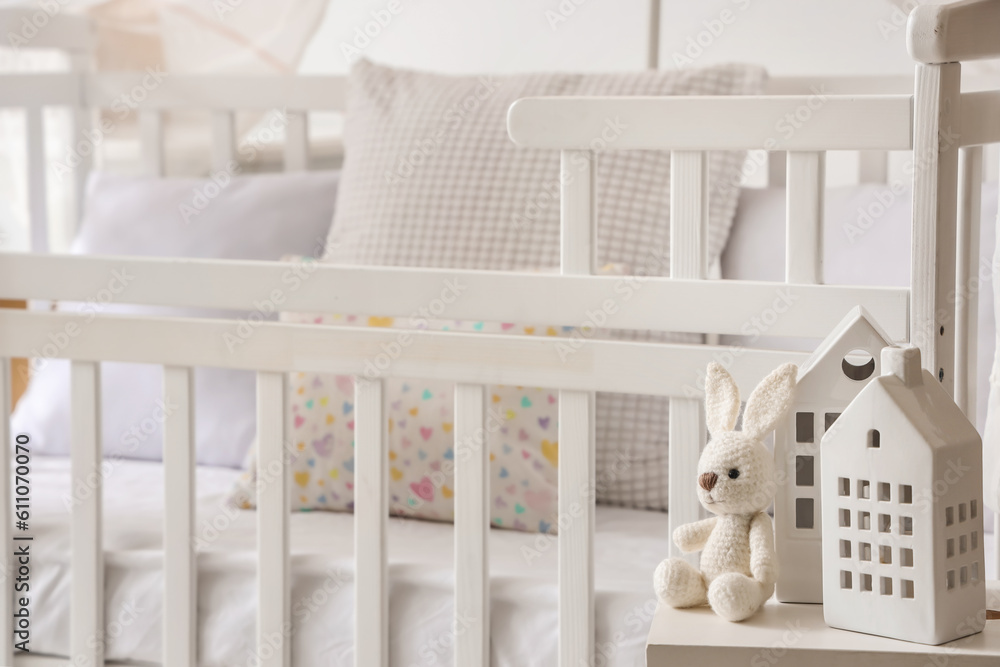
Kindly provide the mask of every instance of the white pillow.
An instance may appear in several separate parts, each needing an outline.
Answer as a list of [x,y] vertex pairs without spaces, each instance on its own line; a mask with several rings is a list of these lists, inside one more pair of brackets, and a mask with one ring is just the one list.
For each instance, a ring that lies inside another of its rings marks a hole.
[[[897,186],[895,192],[886,184],[864,184],[827,189],[825,197],[824,281],[829,284],[887,286],[910,286],[911,188]],[[781,188],[748,189],[742,191],[728,244],[722,256],[722,275],[727,279],[783,281],[785,261],[785,190]],[[994,358],[996,325],[994,317],[992,274],[992,257],[995,247],[997,208],[997,184],[988,184],[983,187],[981,215],[980,281],[976,426],[982,434],[985,424],[990,386],[989,377]],[[747,337],[723,337],[724,342],[771,348],[813,350],[817,341],[761,337],[752,343]]]
[[[322,256],[334,209],[339,171],[236,176],[225,188],[208,179],[156,178],[95,174],[88,183],[83,220],[70,252],[74,254],[125,255],[200,258],[279,260],[285,254]],[[160,460],[162,448],[162,424],[172,409],[162,404],[162,371],[160,366],[102,362],[102,439],[105,456]],[[200,367],[195,372],[195,409],[197,456],[199,464],[241,467],[255,432],[255,376],[252,372]],[[37,359],[32,361],[33,377],[12,418],[12,431],[30,433],[37,453],[44,455],[70,454],[69,363],[62,359]],[[248,313],[128,306],[127,276],[118,302],[98,307],[102,313],[242,317]],[[63,303],[60,310],[78,310],[85,305]]]

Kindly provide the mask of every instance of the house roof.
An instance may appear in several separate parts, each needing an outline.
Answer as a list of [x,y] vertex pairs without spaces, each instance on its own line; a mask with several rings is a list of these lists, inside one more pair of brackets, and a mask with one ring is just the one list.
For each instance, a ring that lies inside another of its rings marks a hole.
[[835,397],[847,401],[852,399],[860,387],[860,381],[848,379],[840,368],[846,354],[856,349],[868,350],[876,360],[876,373],[880,369],[878,356],[882,348],[892,345],[891,339],[862,306],[856,306],[849,311],[841,321],[820,344],[800,368],[797,383],[800,389],[807,392],[812,388],[810,374],[817,375],[813,371],[829,369],[834,372],[838,382],[843,387],[830,387],[827,382],[823,383],[822,391],[838,395]]
[[[838,421],[839,428],[847,431],[851,429],[852,414],[874,414],[875,421],[886,415],[886,406],[895,405],[911,427],[932,449],[981,442],[978,432],[937,379],[929,372],[919,368],[919,355],[913,355],[918,372],[909,384],[885,366],[885,373],[869,382],[842,414]],[[873,402],[878,407],[874,410],[868,409]],[[898,347],[891,352],[900,352]],[[887,360],[883,354],[883,365]]]

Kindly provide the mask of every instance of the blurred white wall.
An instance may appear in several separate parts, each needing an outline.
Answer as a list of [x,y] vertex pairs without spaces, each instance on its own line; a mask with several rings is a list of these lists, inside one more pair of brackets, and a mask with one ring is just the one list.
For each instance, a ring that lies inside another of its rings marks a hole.
[[[646,67],[649,0],[333,0],[300,68],[309,73],[344,73],[349,66],[343,51],[354,49],[373,59],[398,66],[458,73],[539,70],[569,70],[586,71],[636,69]],[[661,68],[735,61],[757,62],[776,75],[829,74],[909,74],[913,68],[905,48],[904,13],[889,0],[663,0],[660,40]],[[916,0],[896,0],[905,7]]]

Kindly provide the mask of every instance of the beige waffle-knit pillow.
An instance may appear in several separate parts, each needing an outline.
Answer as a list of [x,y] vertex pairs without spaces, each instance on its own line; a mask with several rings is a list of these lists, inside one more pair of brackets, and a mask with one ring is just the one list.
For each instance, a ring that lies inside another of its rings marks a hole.
[[[593,74],[531,74],[512,76],[448,76],[400,70],[361,61],[351,71],[344,140],[346,157],[325,260],[333,263],[497,270],[531,270],[559,265],[559,152],[519,148],[506,135],[506,111],[518,98],[549,95],[731,95],[760,93],[765,75],[759,67],[727,65],[681,71]],[[660,151],[607,151],[598,162],[598,264],[619,263],[656,275],[669,275],[669,152]],[[598,502],[661,510],[667,508],[667,401],[663,398],[601,393],[596,401]],[[710,159],[710,211],[709,252],[714,262],[727,240],[736,204],[743,152],[712,152]],[[699,342],[699,336],[615,331],[611,337],[632,340]],[[609,119],[604,139],[613,147],[618,119]]]

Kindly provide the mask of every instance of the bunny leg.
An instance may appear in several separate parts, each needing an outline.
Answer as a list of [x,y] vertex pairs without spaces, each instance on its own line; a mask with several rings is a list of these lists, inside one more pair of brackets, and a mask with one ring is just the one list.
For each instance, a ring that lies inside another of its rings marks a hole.
[[745,620],[754,614],[759,608],[773,593],[774,584],[763,584],[754,579],[739,573],[730,572],[720,575],[711,582],[708,591],[708,601],[713,610],[724,619],[735,622]]
[[702,605],[708,602],[706,584],[702,573],[684,560],[677,558],[671,558],[661,562],[654,574],[654,588],[658,598],[671,606],[680,608]]

